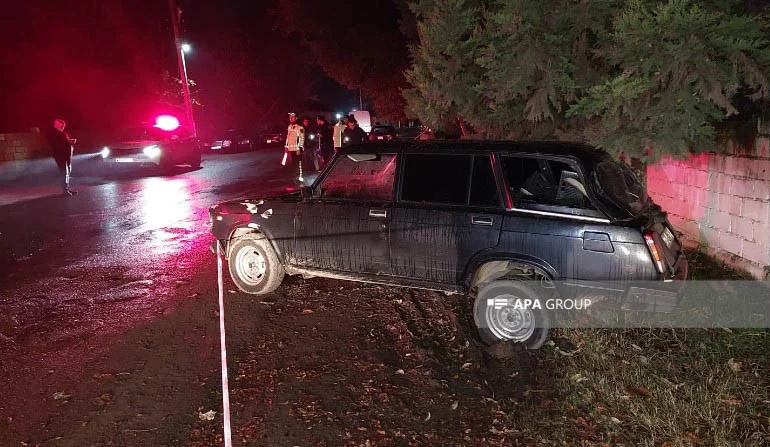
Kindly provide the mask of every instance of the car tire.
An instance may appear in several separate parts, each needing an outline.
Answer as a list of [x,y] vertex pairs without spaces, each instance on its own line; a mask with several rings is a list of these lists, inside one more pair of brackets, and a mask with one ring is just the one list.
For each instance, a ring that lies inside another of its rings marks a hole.
[[190,162],[190,166],[195,169],[197,169],[201,168],[201,157],[199,154],[196,158]]
[[[545,306],[545,300],[535,291],[539,289],[535,284],[524,281],[493,281],[481,287],[478,292],[474,304],[473,314],[476,327],[482,340],[489,345],[509,341],[521,343],[528,349],[538,349],[546,342],[550,325],[550,318]],[[517,299],[521,304],[528,300],[531,304],[538,300],[543,306],[542,310],[532,307],[521,309],[514,306]]]
[[247,294],[260,295],[270,293],[277,289],[282,282],[285,275],[283,266],[268,240],[257,235],[245,235],[232,241],[229,249],[228,266],[231,278],[239,289]]

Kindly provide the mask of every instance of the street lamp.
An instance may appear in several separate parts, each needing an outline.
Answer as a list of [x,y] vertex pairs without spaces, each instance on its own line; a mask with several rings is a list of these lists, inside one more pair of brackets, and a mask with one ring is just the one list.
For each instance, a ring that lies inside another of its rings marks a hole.
[[189,43],[179,43],[178,47],[179,51],[182,71],[182,77],[183,91],[186,111],[187,119],[190,124],[191,129],[194,136],[197,136],[197,131],[194,120],[187,73],[186,66],[185,53],[191,52],[192,48]]

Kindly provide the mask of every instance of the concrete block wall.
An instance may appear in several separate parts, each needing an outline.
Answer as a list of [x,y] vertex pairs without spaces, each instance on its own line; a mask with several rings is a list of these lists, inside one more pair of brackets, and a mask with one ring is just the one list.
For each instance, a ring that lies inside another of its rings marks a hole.
[[647,187],[649,195],[669,213],[669,219],[676,228],[683,233],[687,244],[704,246],[714,255],[732,265],[746,270],[759,279],[767,279],[770,268],[770,149],[767,139],[758,140],[754,156],[743,156],[712,154],[694,154],[685,160],[665,159],[647,168]]
[[50,155],[41,133],[0,133],[0,163],[39,158],[50,156]]

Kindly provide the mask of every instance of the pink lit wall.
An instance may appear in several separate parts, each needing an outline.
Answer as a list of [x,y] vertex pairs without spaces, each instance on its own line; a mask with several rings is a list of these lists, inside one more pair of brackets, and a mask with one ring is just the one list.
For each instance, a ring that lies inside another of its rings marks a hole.
[[679,231],[683,232],[688,245],[700,245],[712,254],[732,265],[747,270],[759,279],[767,278],[770,267],[770,140],[759,139],[753,156],[742,156],[714,154],[693,154],[686,160],[665,159],[647,168],[647,186],[650,196],[669,213],[669,219]]

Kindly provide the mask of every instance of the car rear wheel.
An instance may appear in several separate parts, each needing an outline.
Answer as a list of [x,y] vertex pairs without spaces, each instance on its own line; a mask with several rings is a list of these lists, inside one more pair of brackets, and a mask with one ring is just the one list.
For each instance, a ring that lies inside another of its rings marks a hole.
[[270,293],[279,287],[285,275],[284,269],[268,240],[257,235],[245,235],[234,240],[229,250],[228,265],[231,277],[238,288],[245,293],[257,295]]
[[[511,341],[524,344],[528,349],[538,349],[546,341],[550,324],[550,319],[545,306],[545,300],[536,292],[537,288],[524,281],[494,281],[483,286],[478,292],[474,305],[474,320],[480,336],[484,342],[490,345],[505,341]],[[537,301],[541,306],[534,305]]]

